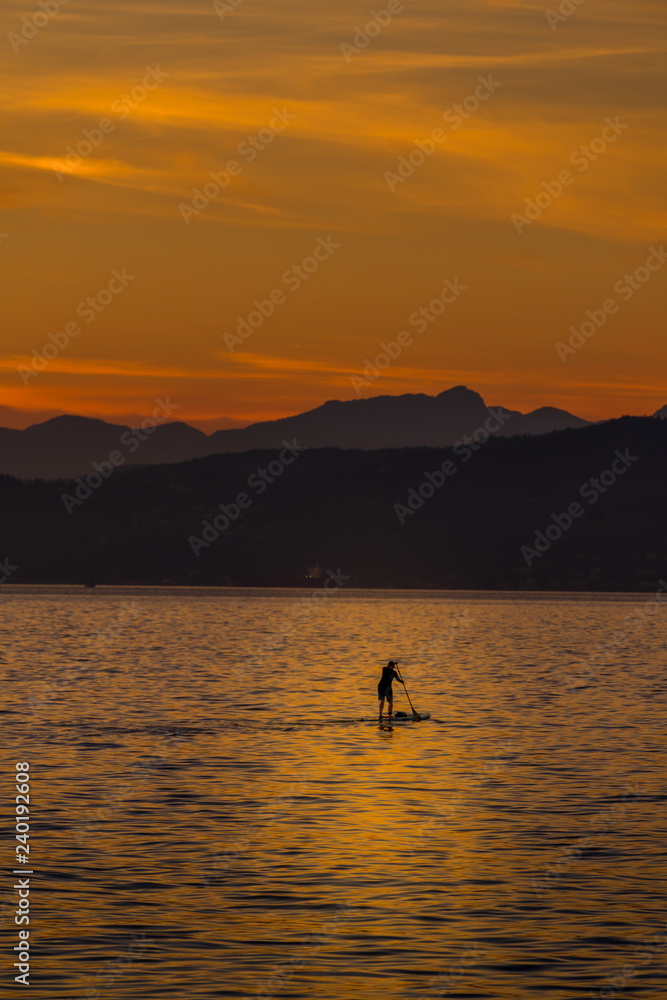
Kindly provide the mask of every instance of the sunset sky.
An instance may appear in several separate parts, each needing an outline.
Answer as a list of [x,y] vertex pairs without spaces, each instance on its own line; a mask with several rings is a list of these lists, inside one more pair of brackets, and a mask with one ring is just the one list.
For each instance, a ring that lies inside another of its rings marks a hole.
[[[559,5],[573,14],[547,19],[548,0],[403,0],[373,38],[355,34],[389,4],[367,0],[225,0],[209,3],[69,0],[43,0],[51,18],[36,3],[6,0],[2,15],[2,138],[0,142],[0,269],[3,280],[3,332],[0,362],[0,425],[21,427],[63,412],[133,423],[153,411],[156,397],[171,397],[180,418],[208,430],[301,412],[332,398],[358,398],[350,378],[404,329],[415,339],[360,395],[438,392],[461,383],[481,393],[487,402],[527,411],[541,405],[561,406],[589,419],[652,412],[667,402],[665,378],[665,260],[656,254],[633,288],[624,282],[667,242],[664,151],[666,78],[664,0],[587,0]],[[615,307],[601,328],[562,361],[556,347],[609,299]],[[224,338],[277,288],[274,313],[231,353]],[[438,296],[447,278],[466,289],[423,329],[407,319]],[[194,211],[193,197],[233,160],[238,164],[226,187]],[[515,224],[540,191],[542,207],[532,224]],[[293,271],[318,248],[322,259],[313,273]],[[397,181],[399,157],[425,161]],[[39,373],[31,365],[47,343],[53,356]],[[81,331],[61,348],[55,343],[70,322]],[[554,199],[556,180],[567,169],[572,179]],[[76,307],[94,297],[100,313]],[[439,128],[441,142],[424,143]]]

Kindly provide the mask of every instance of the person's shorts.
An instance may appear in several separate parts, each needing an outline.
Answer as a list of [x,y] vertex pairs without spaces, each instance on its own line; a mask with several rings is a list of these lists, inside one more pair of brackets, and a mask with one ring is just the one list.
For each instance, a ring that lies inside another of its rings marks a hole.
[[386,699],[388,701],[393,701],[393,691],[391,686],[383,689],[378,685],[378,700]]

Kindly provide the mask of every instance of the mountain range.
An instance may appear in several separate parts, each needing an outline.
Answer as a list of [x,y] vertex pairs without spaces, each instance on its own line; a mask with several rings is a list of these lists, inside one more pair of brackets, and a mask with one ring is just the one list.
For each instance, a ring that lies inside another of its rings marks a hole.
[[[654,596],[667,590],[667,535],[663,527],[667,496],[667,420],[626,417],[541,436],[494,437],[475,452],[459,454],[456,448],[407,448],[378,450],[311,448],[274,473],[275,449],[212,455],[181,464],[131,467],[94,484],[92,475],[76,482],[18,479],[0,475],[0,516],[6,528],[0,573],[0,602],[6,584],[136,584],[324,587],[330,570],[348,587],[644,591]],[[639,603],[600,632],[600,643],[610,636],[628,650],[630,667],[635,630],[652,626]]]
[[[387,448],[452,446],[477,432],[476,440],[482,442],[490,431],[500,437],[547,434],[553,431],[586,426],[589,422],[557,408],[543,407],[526,414],[496,406],[488,407],[480,395],[462,385],[436,395],[410,394],[345,401],[331,400],[312,410],[285,418],[255,423],[247,427],[219,430],[209,435],[178,420],[137,429],[85,417],[62,415],[24,429],[0,428],[0,473],[23,479],[68,479],[91,472],[114,452],[118,465],[149,465],[178,463],[211,455],[282,447],[283,440],[296,440],[301,447],[373,450]],[[161,412],[169,413],[168,400]]]

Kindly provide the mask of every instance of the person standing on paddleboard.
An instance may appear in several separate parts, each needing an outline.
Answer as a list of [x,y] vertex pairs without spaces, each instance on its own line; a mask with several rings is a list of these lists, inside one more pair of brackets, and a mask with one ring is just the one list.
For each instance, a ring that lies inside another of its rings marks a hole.
[[379,714],[380,718],[382,717],[385,699],[388,705],[388,718],[392,718],[393,706],[393,694],[392,685],[393,679],[397,679],[400,683],[404,683],[395,669],[397,665],[397,661],[389,661],[387,667],[383,668],[381,678],[378,684]]

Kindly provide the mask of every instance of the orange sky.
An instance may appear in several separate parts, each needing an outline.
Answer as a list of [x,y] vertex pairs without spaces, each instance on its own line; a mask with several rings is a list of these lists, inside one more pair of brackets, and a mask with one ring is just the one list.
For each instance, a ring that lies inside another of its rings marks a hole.
[[[1,113],[0,266],[4,281],[0,398],[0,425],[21,427],[62,411],[131,422],[151,412],[159,395],[178,403],[176,417],[210,429],[300,412],[332,398],[357,398],[352,376],[404,329],[414,340],[361,394],[436,393],[461,382],[482,393],[487,402],[525,410],[541,405],[559,405],[588,418],[652,412],[665,403],[664,292],[667,265],[643,272],[630,293],[623,277],[640,269],[665,237],[664,156],[665,33],[663,0],[584,0],[572,15],[548,24],[546,0],[407,0],[365,46],[353,51],[356,31],[388,3],[245,0],[211,3],[70,0],[50,19],[22,0],[6,0],[0,20],[5,43],[0,82],[9,99]],[[555,348],[609,299],[617,307],[598,331],[562,362]],[[275,291],[274,312],[231,354],[224,337]],[[422,330],[408,318],[439,295],[446,278],[467,288]],[[210,182],[211,171],[227,185],[193,212],[193,190]],[[408,178],[395,180],[400,157],[420,158],[417,142],[432,150]],[[512,221],[540,191],[543,208],[530,226]],[[553,201],[544,190],[566,169],[572,178]],[[321,259],[312,273],[294,271],[318,246]],[[67,147],[85,152],[91,153],[67,165]],[[35,360],[48,343],[50,360]],[[93,296],[99,313],[84,305]]]

